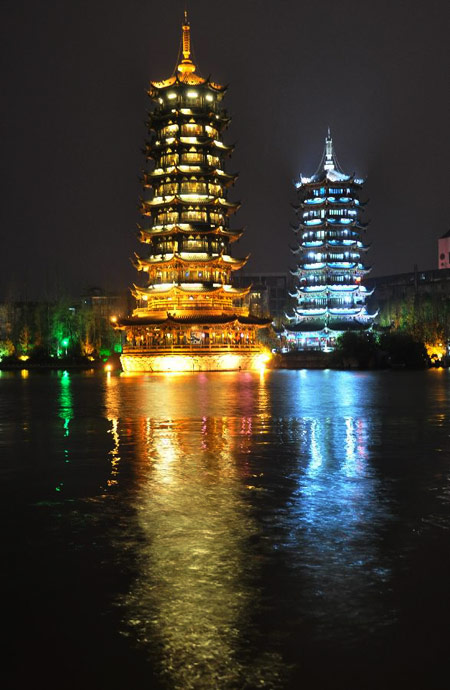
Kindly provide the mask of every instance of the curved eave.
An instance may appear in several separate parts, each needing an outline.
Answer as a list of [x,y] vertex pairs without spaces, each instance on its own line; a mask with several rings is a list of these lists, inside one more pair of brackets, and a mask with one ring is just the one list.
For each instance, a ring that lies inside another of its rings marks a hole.
[[357,241],[356,239],[350,244],[344,244],[338,241],[336,244],[332,244],[329,242],[323,241],[319,243],[315,244],[308,244],[308,240],[301,242],[300,248],[304,253],[316,250],[321,250],[326,249],[331,251],[336,250],[350,251],[356,249],[359,251],[362,251],[362,247],[357,246]]
[[224,93],[226,91],[227,87],[211,80],[210,77],[204,78],[198,75],[195,71],[191,72],[177,72],[176,74],[166,79],[158,81],[150,81],[151,88],[149,91],[149,96],[154,97],[153,90],[157,93],[166,89],[169,87],[180,86],[201,86],[209,88],[216,92]]
[[308,203],[306,199],[303,199],[300,204],[297,208],[301,208],[304,211],[322,210],[328,208],[332,209],[341,210],[346,208],[350,208],[353,210],[358,210],[362,204],[356,203],[354,199],[345,202],[343,201],[332,201],[324,200],[323,202],[314,204]]
[[148,326],[165,325],[169,326],[176,325],[229,325],[231,324],[248,325],[260,328],[268,326],[271,322],[271,318],[260,318],[252,315],[242,316],[234,314],[212,315],[208,316],[198,315],[192,315],[178,316],[175,314],[166,314],[166,316],[156,317],[132,317],[122,318],[117,321],[116,327],[121,329],[132,326]]
[[327,308],[319,309],[311,309],[311,310],[299,308],[295,310],[298,317],[300,318],[304,318],[308,317],[314,319],[319,319],[327,315]]
[[[327,291],[327,285],[322,288],[317,290],[308,290],[307,288],[303,287],[299,287],[297,291],[297,294],[301,294],[312,298],[313,297],[317,295],[323,295],[323,293]],[[290,295],[293,296],[295,295]]]
[[330,185],[351,184],[358,188],[359,188],[366,182],[365,178],[355,178],[355,172],[348,176],[344,173],[339,173],[339,176],[332,180],[331,171],[322,170],[318,173],[310,177],[302,177],[295,183],[296,189],[301,189],[315,187],[319,187],[323,185]]
[[333,318],[355,318],[361,316],[364,312],[364,307],[362,306],[352,308],[344,309],[336,307],[328,308],[328,314]]
[[[187,295],[216,295],[229,296],[233,298],[238,298],[243,297],[248,294],[250,287],[244,288],[235,288],[231,286],[221,286],[212,288],[202,284],[200,289],[197,287],[183,287],[180,285],[176,284],[171,286],[166,290],[161,290],[145,288],[133,285],[132,293],[135,298],[139,298],[147,297],[152,299],[161,296],[166,296],[172,293]],[[184,283],[188,286],[190,284]]]
[[355,227],[365,228],[368,225],[359,223],[357,218],[352,219],[347,223],[334,222],[328,218],[324,218],[321,223],[309,224],[300,220],[299,227],[306,231],[311,231],[322,230],[326,228],[331,230],[342,229],[351,229]]
[[[156,141],[146,145],[146,151],[150,157],[154,157],[153,153],[158,155],[164,153],[166,148],[174,149],[181,148],[188,148],[195,147],[195,149],[202,148],[212,148],[217,151],[221,151],[225,153],[232,153],[235,147],[234,145],[227,145],[220,142],[220,146],[216,142],[219,140],[207,136],[197,137],[191,137],[187,136],[182,138],[178,137],[166,137],[170,139],[170,143],[163,140],[157,145]],[[183,139],[190,139],[195,138],[197,141],[183,141]]]
[[353,284],[355,285],[349,285],[344,287],[342,286],[327,286],[327,290],[337,296],[337,295],[342,294],[346,292],[354,292],[358,291],[361,287],[357,284]]
[[302,321],[304,322],[286,326],[286,331],[293,333],[307,333],[322,332],[325,327],[325,321],[308,321],[310,322]]
[[336,333],[350,331],[363,331],[368,330],[372,327],[372,323],[365,322],[361,322],[355,320],[351,321],[330,321],[327,325],[328,330]]
[[148,128],[154,131],[158,129],[162,123],[170,120],[174,123],[188,123],[192,118],[204,121],[208,120],[223,129],[231,122],[231,118],[227,115],[225,110],[221,109],[218,112],[211,107],[210,102],[201,106],[191,105],[185,104],[185,106],[175,100],[175,105],[167,103],[166,106],[161,106],[149,112],[146,124]]
[[234,271],[240,269],[247,263],[249,256],[241,259],[236,259],[227,255],[219,255],[214,257],[210,257],[206,259],[196,258],[194,253],[190,254],[190,258],[184,257],[177,253],[175,253],[168,258],[164,258],[156,260],[143,259],[136,254],[134,265],[139,270],[145,270],[153,266],[158,268],[165,267],[174,266],[178,264],[189,264],[214,265],[221,268],[229,268]]
[[221,226],[209,227],[200,229],[192,227],[187,228],[187,229],[176,226],[159,230],[149,229],[144,229],[138,225],[138,236],[141,242],[147,243],[151,243],[155,238],[175,235],[179,234],[186,235],[204,236],[215,235],[227,238],[231,243],[243,237],[244,229],[236,230],[230,230]]
[[[204,170],[197,171],[181,170],[178,165],[168,169],[157,169],[148,173],[144,173],[143,178],[143,187],[150,187],[154,186],[152,181],[161,178],[177,178],[184,179],[188,178],[190,181],[194,176],[199,183],[204,179],[214,178],[224,186],[228,186],[232,184],[236,181],[238,174],[230,174],[216,168],[212,168],[200,165],[199,167],[204,167]],[[196,167],[194,163],[192,167]]]
[[150,200],[142,200],[142,207],[149,210],[144,213],[144,215],[160,208],[175,206],[186,206],[195,208],[206,207],[218,207],[224,210],[228,213],[235,213],[240,207],[242,202],[230,202],[225,199],[220,199],[216,197],[210,197],[206,199],[190,200],[185,200],[177,195],[167,198],[161,201]]

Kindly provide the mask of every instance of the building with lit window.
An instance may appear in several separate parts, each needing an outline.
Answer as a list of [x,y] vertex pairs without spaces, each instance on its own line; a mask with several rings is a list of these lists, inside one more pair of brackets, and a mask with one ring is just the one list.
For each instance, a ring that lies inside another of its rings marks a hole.
[[450,268],[450,230],[443,235],[443,236],[439,238],[438,243],[438,265],[439,269],[446,269]]
[[294,278],[290,273],[282,272],[253,272],[243,271],[238,273],[235,279],[235,284],[240,287],[249,287],[249,292],[244,298],[244,303],[248,305],[251,312],[260,316],[271,316],[276,327],[280,328],[282,323],[286,321],[286,312],[290,310],[290,305],[295,301],[289,296],[294,286]]
[[361,219],[364,203],[359,200],[359,194],[364,181],[342,171],[336,157],[331,136],[329,131],[319,168],[312,177],[301,176],[297,183],[298,203],[295,207],[297,219],[294,229],[298,244],[291,250],[298,258],[297,268],[292,272],[298,282],[292,295],[298,301],[293,314],[288,315],[289,321],[285,334],[290,346],[300,349],[320,349],[325,350],[333,348],[337,336],[348,330],[365,330],[371,327],[375,314],[367,313],[366,300],[371,293],[360,281],[371,270],[364,266],[361,255],[369,249],[361,240],[361,233],[367,225]]
[[256,338],[257,329],[265,326],[272,320],[251,315],[245,307],[239,305],[249,288],[233,287],[232,274],[245,265],[248,257],[234,258],[231,254],[231,245],[242,236],[243,231],[229,229],[229,218],[240,206],[228,199],[228,190],[237,177],[225,171],[225,160],[233,150],[221,140],[229,121],[222,104],[226,88],[210,79],[200,76],[191,56],[190,26],[185,12],[179,63],[173,75],[164,81],[151,81],[149,95],[155,105],[150,115],[149,126],[150,139],[146,147],[147,160],[153,162],[143,176],[144,197],[140,207],[145,222],[139,229],[139,238],[147,250],[135,258],[135,266],[145,277],[143,284],[132,287],[137,306],[130,317],[118,320],[117,327],[124,331],[122,365],[126,371],[222,370],[253,368],[261,361],[262,353]]

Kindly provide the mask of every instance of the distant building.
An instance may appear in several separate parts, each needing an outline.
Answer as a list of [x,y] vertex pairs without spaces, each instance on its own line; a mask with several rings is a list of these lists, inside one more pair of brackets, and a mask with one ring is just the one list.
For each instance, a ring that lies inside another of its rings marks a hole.
[[370,300],[370,309],[376,308],[380,310],[381,317],[390,303],[405,304],[417,295],[438,298],[450,298],[450,267],[443,269],[436,269],[421,271],[416,268],[411,272],[378,277],[367,280],[367,285],[374,293]]
[[366,301],[369,294],[366,287],[361,284],[362,278],[369,272],[362,260],[362,255],[368,248],[361,240],[361,231],[368,225],[362,221],[363,202],[359,201],[359,192],[364,181],[343,172],[337,161],[329,131],[322,159],[315,174],[310,177],[301,176],[296,185],[299,203],[295,207],[298,219],[294,229],[299,244],[291,250],[299,257],[297,269],[291,273],[298,279],[294,293],[297,303],[286,329],[286,336],[291,345],[300,349],[331,349],[337,336],[348,330],[365,330],[371,327],[375,314],[367,313]]
[[438,241],[438,265],[439,269],[446,269],[450,268],[450,230],[442,236]]
[[250,289],[244,300],[252,313],[261,317],[266,317],[271,316],[275,325],[281,325],[281,322],[286,319],[286,311],[288,311],[291,300],[289,293],[293,286],[293,280],[290,274],[282,272],[279,273],[275,272],[266,273],[258,272],[247,272],[241,274],[234,278],[234,283],[240,287],[249,287]]
[[126,314],[128,310],[128,299],[123,295],[113,295],[105,293],[101,288],[97,287],[93,287],[88,290],[87,294],[82,297],[82,304],[83,308],[90,308],[95,316],[109,320],[112,318],[122,316]]

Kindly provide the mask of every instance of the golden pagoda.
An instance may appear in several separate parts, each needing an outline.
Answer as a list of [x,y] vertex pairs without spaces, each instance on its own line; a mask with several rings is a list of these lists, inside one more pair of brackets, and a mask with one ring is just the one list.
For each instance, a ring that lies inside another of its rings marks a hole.
[[257,330],[268,325],[270,320],[252,316],[242,304],[249,288],[239,289],[232,286],[232,274],[247,263],[248,257],[233,258],[229,246],[242,236],[243,231],[229,229],[229,218],[241,205],[227,200],[227,190],[238,177],[224,171],[224,160],[234,148],[224,144],[220,135],[230,122],[221,104],[226,88],[199,75],[191,53],[190,25],[185,11],[179,62],[174,74],[166,80],[150,82],[149,96],[155,104],[148,123],[150,139],[146,146],[146,158],[153,163],[143,177],[144,196],[140,205],[145,227],[139,226],[139,240],[148,248],[145,256],[135,256],[135,267],[144,274],[143,285],[133,285],[132,293],[137,303],[131,317],[120,319],[115,326],[124,332],[122,363],[124,371],[169,371],[232,370],[257,368],[266,357],[256,338]]

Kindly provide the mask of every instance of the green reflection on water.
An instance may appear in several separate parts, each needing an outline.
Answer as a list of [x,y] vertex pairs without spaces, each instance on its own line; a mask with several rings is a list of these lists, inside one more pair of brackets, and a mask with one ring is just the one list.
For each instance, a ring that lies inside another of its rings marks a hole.
[[[59,378],[60,384],[58,405],[59,403],[59,418],[63,420],[63,429],[64,439],[67,440],[70,434],[69,425],[74,416],[73,404],[71,388],[71,379],[68,371],[63,371]],[[70,462],[68,443],[65,441],[63,451],[65,464]],[[63,482],[60,482],[55,491],[61,492],[63,487]]]

